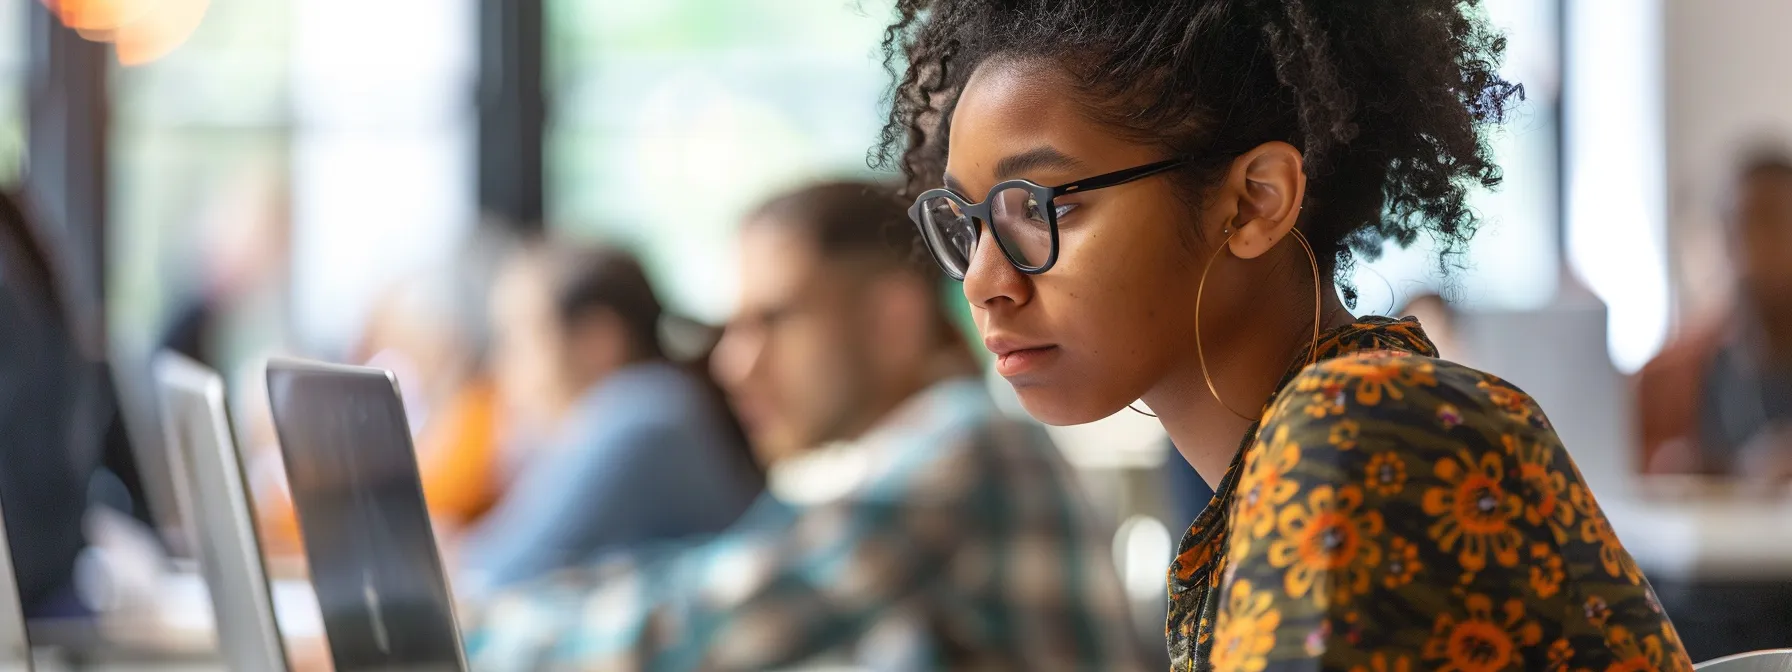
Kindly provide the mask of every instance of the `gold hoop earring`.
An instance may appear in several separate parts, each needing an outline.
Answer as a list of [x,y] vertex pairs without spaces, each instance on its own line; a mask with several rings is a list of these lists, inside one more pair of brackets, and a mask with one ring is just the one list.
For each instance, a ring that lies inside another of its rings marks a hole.
[[[1205,359],[1200,326],[1200,310],[1206,279],[1212,267],[1222,253],[1229,249],[1229,241],[1237,234],[1223,229],[1221,233],[1229,233],[1224,241],[1217,247],[1204,268],[1198,285],[1194,316],[1198,359],[1204,381],[1211,394],[1224,408],[1246,421],[1256,421],[1257,418],[1238,411],[1224,401],[1211,378]],[[1309,242],[1297,228],[1289,231],[1308,256],[1314,279],[1314,311],[1312,344],[1309,349],[1308,366],[1317,361],[1317,349],[1320,332],[1321,306],[1321,286],[1316,256]]]

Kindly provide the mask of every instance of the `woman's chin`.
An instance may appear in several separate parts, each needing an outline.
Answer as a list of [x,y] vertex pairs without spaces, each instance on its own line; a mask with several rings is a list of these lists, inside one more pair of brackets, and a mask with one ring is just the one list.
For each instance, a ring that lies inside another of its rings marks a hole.
[[1022,406],[1030,416],[1042,423],[1054,426],[1064,426],[1085,424],[1106,418],[1123,408],[1125,404],[1101,403],[1086,394],[1079,394],[1071,390],[1043,386],[1017,387],[1016,392]]

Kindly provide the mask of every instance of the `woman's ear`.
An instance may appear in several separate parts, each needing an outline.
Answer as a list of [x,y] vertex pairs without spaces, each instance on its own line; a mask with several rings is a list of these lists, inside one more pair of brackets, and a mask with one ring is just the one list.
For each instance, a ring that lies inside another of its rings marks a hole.
[[1229,245],[1232,254],[1242,259],[1256,258],[1274,247],[1297,224],[1306,185],[1303,156],[1298,149],[1286,142],[1272,141],[1258,146],[1234,160],[1227,182],[1227,196],[1235,200],[1235,214],[1230,223],[1232,230]]

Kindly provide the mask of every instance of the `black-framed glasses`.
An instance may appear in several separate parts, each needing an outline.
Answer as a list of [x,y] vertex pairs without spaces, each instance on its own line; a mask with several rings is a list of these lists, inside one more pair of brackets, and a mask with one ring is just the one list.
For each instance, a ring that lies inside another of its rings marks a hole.
[[1056,262],[1059,250],[1058,220],[1061,213],[1054,199],[1059,196],[1116,186],[1178,168],[1185,162],[1181,159],[1171,159],[1104,174],[1054,187],[1045,187],[1024,179],[1007,180],[994,186],[981,203],[971,203],[949,189],[931,189],[921,194],[909,210],[909,216],[919,228],[928,248],[936,261],[949,276],[962,281],[974,256],[985,223],[989,223],[992,235],[1010,263],[1024,274],[1039,274],[1049,270]]

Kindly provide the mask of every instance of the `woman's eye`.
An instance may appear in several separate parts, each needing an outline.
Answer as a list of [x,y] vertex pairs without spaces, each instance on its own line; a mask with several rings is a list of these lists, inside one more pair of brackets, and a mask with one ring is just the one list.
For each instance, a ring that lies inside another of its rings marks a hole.
[[[1025,215],[1030,219],[1042,222],[1047,221],[1041,203],[1035,198],[1029,197],[1026,202],[1026,206]],[[1073,204],[1059,204],[1053,203],[1057,218],[1062,218],[1077,207]]]

